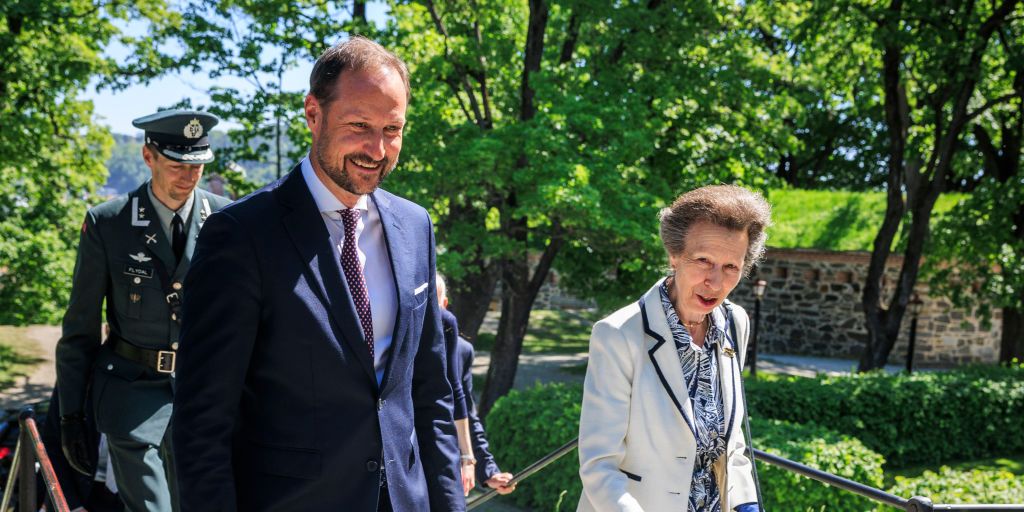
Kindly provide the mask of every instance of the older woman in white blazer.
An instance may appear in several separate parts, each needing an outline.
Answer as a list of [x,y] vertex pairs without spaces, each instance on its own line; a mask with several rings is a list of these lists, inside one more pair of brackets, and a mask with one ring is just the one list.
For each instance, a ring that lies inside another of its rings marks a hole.
[[640,299],[597,323],[592,330],[579,434],[580,475],[584,486],[577,512],[721,512],[758,510],[757,495],[741,429],[744,413],[740,380],[748,333],[748,318],[744,310],[725,299],[764,251],[765,229],[770,223],[770,205],[759,195],[737,186],[708,186],[685,193],[660,213],[660,233],[671,267],[671,275],[658,281]]

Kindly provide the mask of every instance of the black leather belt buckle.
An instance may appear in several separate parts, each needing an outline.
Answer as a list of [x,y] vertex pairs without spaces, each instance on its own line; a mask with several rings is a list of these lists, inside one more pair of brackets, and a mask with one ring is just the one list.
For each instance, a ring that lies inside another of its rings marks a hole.
[[159,373],[163,373],[167,374],[175,372],[176,358],[176,353],[172,351],[158,351],[156,369]]

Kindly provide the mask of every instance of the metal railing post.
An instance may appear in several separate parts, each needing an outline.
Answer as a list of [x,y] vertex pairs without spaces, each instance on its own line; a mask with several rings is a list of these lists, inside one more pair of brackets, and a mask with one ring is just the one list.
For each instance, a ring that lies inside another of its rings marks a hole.
[[34,410],[30,407],[25,407],[19,415],[19,438],[17,448],[20,453],[21,464],[18,477],[19,511],[27,512],[36,510],[37,504],[36,494],[35,465],[36,458],[33,452],[34,446],[28,425],[29,421],[34,421]]

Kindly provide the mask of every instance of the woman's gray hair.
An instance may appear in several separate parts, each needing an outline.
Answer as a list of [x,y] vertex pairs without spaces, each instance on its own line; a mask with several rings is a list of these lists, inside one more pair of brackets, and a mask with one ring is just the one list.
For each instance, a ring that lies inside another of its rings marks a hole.
[[685,240],[691,227],[700,222],[708,222],[727,229],[746,232],[748,236],[748,246],[744,261],[743,274],[747,275],[750,269],[762,259],[764,255],[767,235],[766,230],[771,224],[771,207],[761,194],[735,185],[714,185],[699,188],[685,193],[677,198],[672,205],[661,210],[659,214],[660,224],[660,234],[663,245],[669,255],[679,255],[684,251]]

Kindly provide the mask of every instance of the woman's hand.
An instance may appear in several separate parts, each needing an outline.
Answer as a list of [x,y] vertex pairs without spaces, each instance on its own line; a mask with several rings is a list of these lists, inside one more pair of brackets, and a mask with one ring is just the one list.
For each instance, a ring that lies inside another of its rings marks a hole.
[[476,484],[475,479],[475,459],[469,458],[462,458],[461,463],[461,476],[464,493],[467,497]]
[[509,485],[509,483],[512,479],[513,475],[509,473],[499,473],[494,475],[485,482],[486,485],[491,488],[496,490],[499,495],[507,495],[514,491],[516,487],[515,484]]

